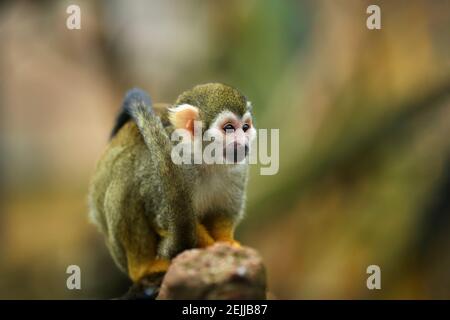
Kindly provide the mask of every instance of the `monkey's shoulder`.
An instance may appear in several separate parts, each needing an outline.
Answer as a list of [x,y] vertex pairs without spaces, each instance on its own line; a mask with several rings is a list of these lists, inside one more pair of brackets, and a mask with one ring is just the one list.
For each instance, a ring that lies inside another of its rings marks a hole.
[[148,159],[147,150],[145,143],[136,124],[130,121],[123,126],[111,140],[105,149],[97,164],[97,168],[96,172],[102,176],[107,176],[111,178],[128,175],[138,167],[140,162],[144,159]]
[[[149,159],[148,152],[151,152],[146,145],[145,140],[137,125],[134,121],[130,120],[123,125],[111,139],[101,159],[118,160],[123,160],[135,162],[141,162]],[[155,114],[160,120],[167,133],[169,136],[172,129],[168,116],[170,104],[164,103],[155,103],[152,107],[152,109]]]
[[130,121],[125,124],[111,140],[108,146],[109,148],[113,148],[119,146],[123,147],[130,146],[137,144],[143,143],[144,141],[137,126],[135,122]]
[[[120,145],[144,141],[137,126],[135,122],[130,120],[124,124],[117,133],[111,140],[111,146]],[[170,127],[169,113],[169,109],[171,105],[168,103],[156,103],[151,107],[153,111],[159,118],[164,127]]]

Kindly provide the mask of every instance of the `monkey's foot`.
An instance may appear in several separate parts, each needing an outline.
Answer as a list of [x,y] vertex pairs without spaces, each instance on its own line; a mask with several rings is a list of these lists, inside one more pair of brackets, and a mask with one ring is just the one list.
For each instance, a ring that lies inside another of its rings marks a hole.
[[133,260],[130,255],[128,262],[129,262],[128,270],[129,268],[129,275],[132,281],[136,283],[140,281],[140,280],[148,275],[150,275],[167,271],[171,261],[164,259],[157,259],[146,261]]
[[237,241],[233,239],[219,239],[215,241],[217,242],[215,243],[226,243],[230,245],[235,248],[241,248],[241,246],[240,242]]
[[150,275],[145,276],[131,286],[129,290],[125,295],[120,298],[126,300],[154,300],[159,293],[160,287],[165,274],[165,272],[158,272]]

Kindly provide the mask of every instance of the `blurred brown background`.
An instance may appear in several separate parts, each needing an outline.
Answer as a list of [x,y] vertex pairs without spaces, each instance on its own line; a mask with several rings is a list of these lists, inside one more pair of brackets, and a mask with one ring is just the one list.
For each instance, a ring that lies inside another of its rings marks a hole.
[[[87,219],[86,196],[89,178],[104,147],[125,90],[137,86],[146,89],[155,101],[172,102],[179,93],[199,83],[218,81],[235,85],[253,101],[258,128],[280,128],[280,172],[274,176],[260,176],[258,166],[253,167],[249,188],[248,214],[238,231],[238,240],[257,249],[264,257],[268,271],[270,289],[276,297],[292,299],[328,298],[425,298],[450,299],[450,1],[279,1],[275,0],[223,1],[8,1],[0,3],[0,156],[2,184],[0,226],[0,298],[46,299],[111,298],[124,293],[129,283],[116,269],[99,234]],[[72,264],[80,265],[82,272],[82,290],[69,291],[66,287],[66,267]],[[382,30],[369,31],[366,27],[366,9],[371,3],[381,6]],[[371,291],[366,288],[366,267],[372,264],[380,265],[382,274],[382,289]],[[68,4],[78,4],[81,8],[81,30],[67,30],[66,24]]]

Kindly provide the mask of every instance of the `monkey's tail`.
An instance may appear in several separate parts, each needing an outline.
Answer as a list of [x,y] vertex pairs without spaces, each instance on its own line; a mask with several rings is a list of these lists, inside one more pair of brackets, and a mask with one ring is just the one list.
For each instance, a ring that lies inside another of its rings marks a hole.
[[134,109],[138,106],[145,107],[151,113],[153,112],[151,106],[152,104],[150,96],[144,91],[138,88],[133,88],[127,92],[123,101],[121,110],[119,114],[116,119],[116,121],[111,133],[110,138],[111,140],[118,132],[128,121],[132,120],[132,114]]
[[132,100],[128,108],[131,119],[135,122],[147,147],[150,151],[148,160],[158,169],[154,171],[154,178],[161,192],[158,196],[162,216],[166,217],[169,222],[168,229],[170,236],[165,237],[164,243],[161,243],[158,250],[158,254],[166,258],[171,257],[185,249],[195,247],[196,243],[196,232],[195,215],[192,209],[191,200],[189,191],[191,186],[185,181],[181,166],[174,163],[171,156],[172,150],[172,142],[159,117],[145,101],[141,100]]

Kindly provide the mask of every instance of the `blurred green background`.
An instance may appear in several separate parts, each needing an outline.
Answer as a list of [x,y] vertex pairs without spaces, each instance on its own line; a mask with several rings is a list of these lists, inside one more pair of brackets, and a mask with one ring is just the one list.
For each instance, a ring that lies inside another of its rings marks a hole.
[[[257,128],[280,129],[280,170],[276,176],[260,176],[258,166],[252,167],[249,188],[247,217],[238,230],[238,240],[259,250],[267,266],[270,292],[277,298],[298,299],[337,298],[341,299],[428,298],[450,299],[450,1],[288,1],[266,0],[228,1],[5,1],[0,4],[0,147],[1,155],[0,298],[47,299],[111,298],[124,294],[130,282],[116,269],[96,228],[88,223],[86,197],[89,178],[104,147],[125,90],[137,86],[149,91],[154,101],[173,102],[178,94],[196,84],[217,81],[235,85],[253,101]],[[73,263],[82,269],[82,291],[66,289],[66,268]],[[381,6],[382,30],[366,29],[366,7],[372,3]],[[382,289],[370,291],[366,286],[366,267],[372,264],[381,266]],[[81,30],[66,29],[67,5],[78,4],[81,8]]]

